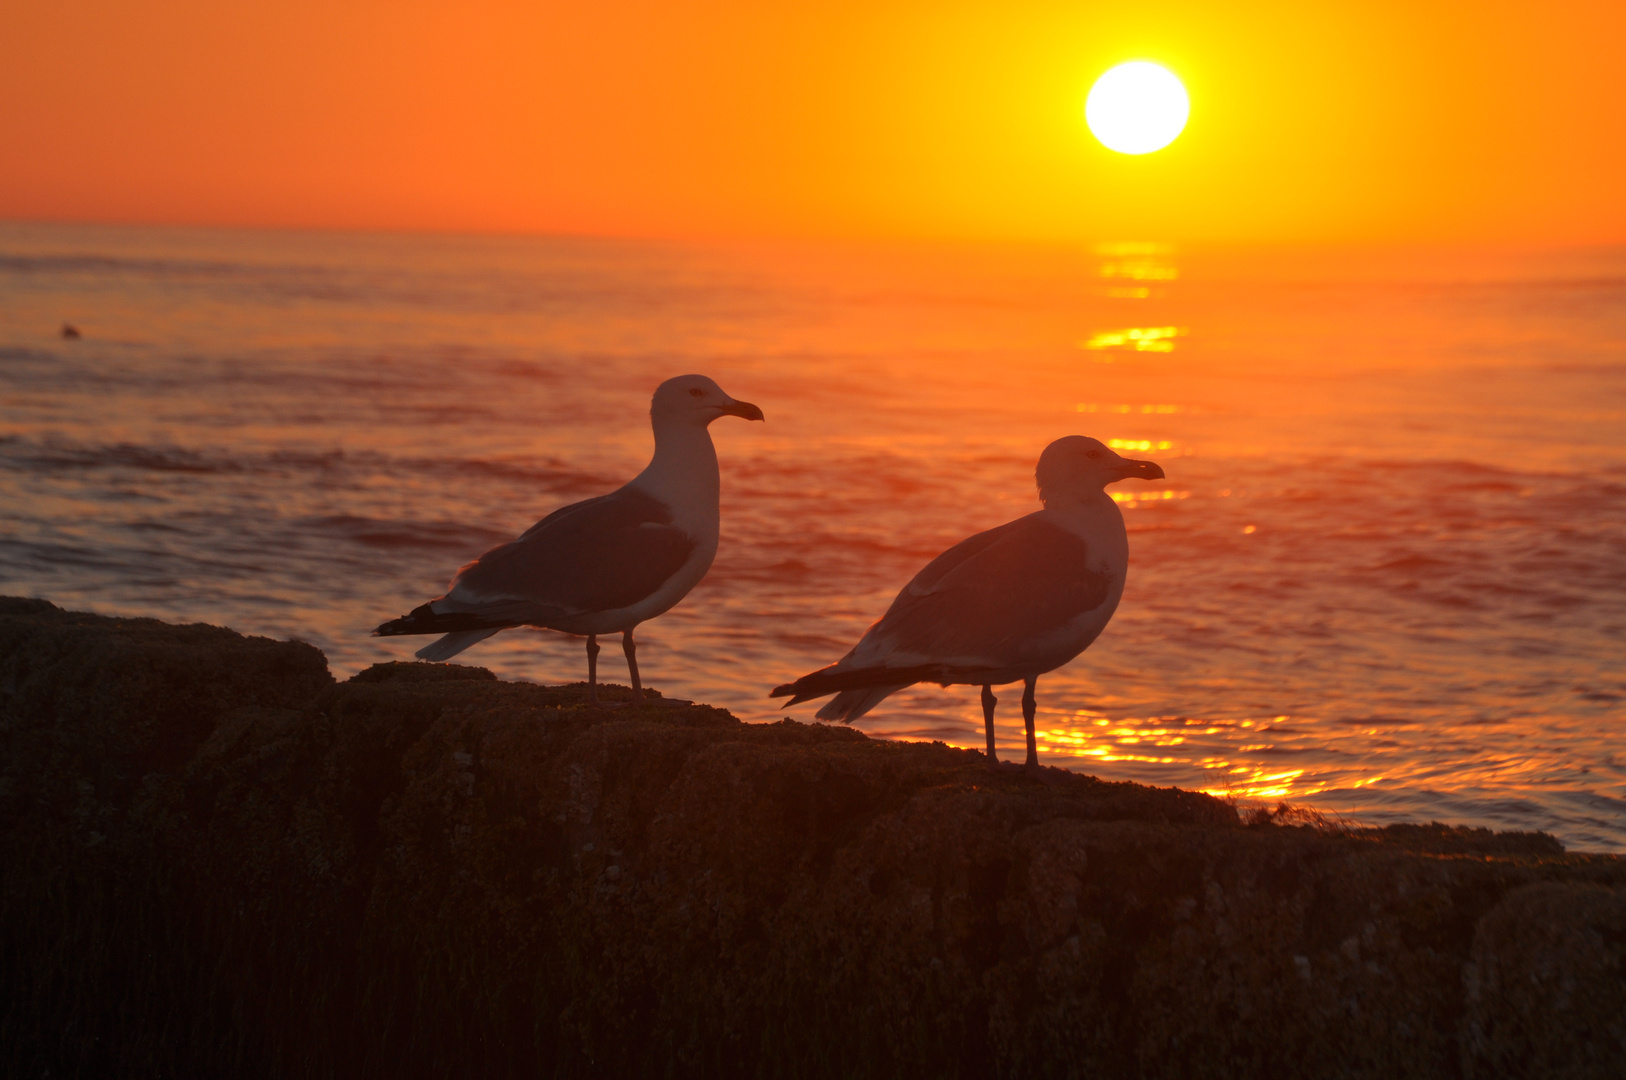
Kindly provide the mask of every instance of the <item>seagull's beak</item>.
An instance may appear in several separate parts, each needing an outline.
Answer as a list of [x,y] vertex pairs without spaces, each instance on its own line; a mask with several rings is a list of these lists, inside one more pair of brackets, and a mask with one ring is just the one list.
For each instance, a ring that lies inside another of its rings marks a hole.
[[1156,480],[1165,478],[1165,474],[1161,467],[1154,462],[1129,459],[1123,459],[1120,465],[1120,474],[1119,479],[1138,478],[1149,480]]
[[752,403],[735,400],[730,400],[728,404],[721,407],[722,414],[740,417],[747,420],[764,421],[765,417],[761,409]]

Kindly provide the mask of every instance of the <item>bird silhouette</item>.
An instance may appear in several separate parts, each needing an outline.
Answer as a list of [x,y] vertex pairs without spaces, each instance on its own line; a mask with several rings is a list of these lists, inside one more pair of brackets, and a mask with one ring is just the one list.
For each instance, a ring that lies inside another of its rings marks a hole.
[[643,699],[633,628],[673,607],[705,576],[716,554],[719,536],[719,469],[708,425],[723,415],[761,421],[764,413],[754,404],[733,399],[705,375],[684,375],[664,381],[654,392],[650,413],[656,447],[650,463],[638,476],[614,492],[556,509],[516,539],[492,549],[459,569],[445,594],[375,628],[374,635],[444,634],[415,654],[421,659],[443,661],[510,626],[535,626],[586,636],[590,701],[597,705],[597,635],[620,631],[635,701]]
[[1128,565],[1128,544],[1123,515],[1104,487],[1127,478],[1162,479],[1165,473],[1156,463],[1125,458],[1093,438],[1074,435],[1055,440],[1041,454],[1035,472],[1042,510],[962,540],[926,565],[897,596],[888,610],[838,662],[773,689],[769,697],[790,696],[787,706],[834,693],[816,715],[820,720],[856,721],[892,693],[919,682],[981,685],[989,764],[996,763],[993,686],[1022,680],[1028,767],[1038,767],[1035,719],[1037,679],[1083,653],[1105,628],[1122,596]]

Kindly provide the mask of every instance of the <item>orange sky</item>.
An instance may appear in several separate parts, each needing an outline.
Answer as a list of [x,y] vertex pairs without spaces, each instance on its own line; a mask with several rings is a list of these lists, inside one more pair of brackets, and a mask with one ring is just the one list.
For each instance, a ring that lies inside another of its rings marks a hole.
[[[504,0],[287,0],[251,6],[210,0],[0,0],[0,218],[675,235],[805,235],[1066,240],[1137,236],[1196,241],[1423,240],[1589,243],[1626,241],[1626,4],[1618,0],[1210,0],[955,3],[572,0],[523,3]],[[1190,128],[1170,149],[1142,158],[1119,157],[1096,144],[1082,123],[1082,100],[1095,74],[1128,58],[1158,59],[1182,76],[1194,100]]]

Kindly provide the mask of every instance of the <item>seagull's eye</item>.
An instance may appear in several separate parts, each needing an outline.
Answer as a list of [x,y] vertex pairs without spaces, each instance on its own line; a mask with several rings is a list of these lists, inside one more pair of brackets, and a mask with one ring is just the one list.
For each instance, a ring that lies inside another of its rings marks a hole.
[[699,397],[703,396],[704,392],[701,388],[692,388],[688,391],[692,397]]
[[1095,450],[1089,450],[1087,456],[1091,459],[1098,459],[1100,456],[1099,451]]

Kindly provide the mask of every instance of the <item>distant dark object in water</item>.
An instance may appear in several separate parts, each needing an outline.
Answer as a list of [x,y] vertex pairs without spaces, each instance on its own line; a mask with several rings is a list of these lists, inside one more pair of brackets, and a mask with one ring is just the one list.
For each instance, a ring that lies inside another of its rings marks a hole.
[[63,339],[74,340],[80,339],[82,335],[78,329],[70,323],[64,322],[60,331],[60,335]]

